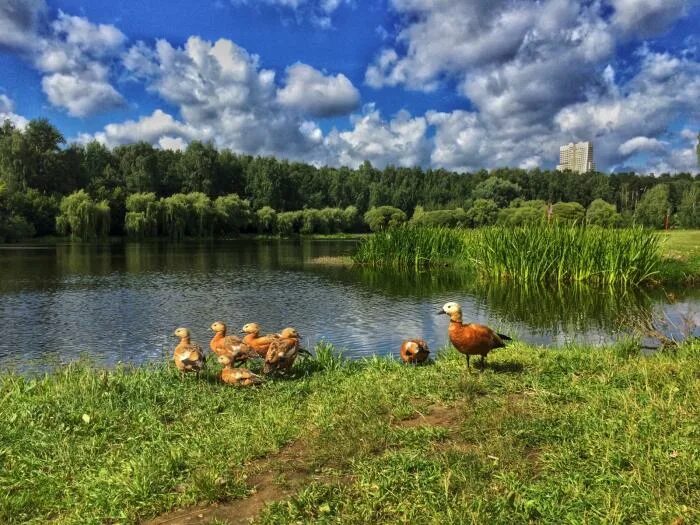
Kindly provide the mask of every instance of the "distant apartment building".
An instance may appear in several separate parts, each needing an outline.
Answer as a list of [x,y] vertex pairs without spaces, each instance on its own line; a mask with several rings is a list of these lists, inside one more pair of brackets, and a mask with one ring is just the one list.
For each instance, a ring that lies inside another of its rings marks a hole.
[[557,166],[557,170],[561,171],[568,170],[579,173],[586,173],[595,170],[595,163],[593,159],[593,144],[590,142],[585,142],[573,143],[573,142],[560,147],[560,162]]

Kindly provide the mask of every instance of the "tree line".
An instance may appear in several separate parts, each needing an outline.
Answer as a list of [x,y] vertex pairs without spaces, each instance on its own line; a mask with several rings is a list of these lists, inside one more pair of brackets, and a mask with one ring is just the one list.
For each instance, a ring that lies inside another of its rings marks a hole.
[[20,130],[7,120],[0,128],[0,241],[45,235],[67,234],[86,239],[102,235],[168,236],[177,238],[187,236],[232,235],[243,232],[278,234],[356,232],[379,229],[404,222],[472,226],[491,224],[520,224],[543,220],[571,220],[615,226],[635,223],[658,228],[666,226],[700,227],[700,176],[688,173],[652,175],[557,172],[537,169],[504,168],[459,174],[440,169],[387,167],[380,170],[366,162],[356,169],[319,166],[267,157],[255,157],[217,149],[212,144],[193,141],[182,151],[160,150],[144,142],[109,148],[95,141],[85,144],[67,144],[61,133],[45,119],[37,119]]

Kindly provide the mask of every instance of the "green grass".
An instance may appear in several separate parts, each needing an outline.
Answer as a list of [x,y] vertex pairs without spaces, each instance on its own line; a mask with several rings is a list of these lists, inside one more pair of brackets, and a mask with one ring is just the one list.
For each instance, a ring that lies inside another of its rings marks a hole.
[[[257,389],[239,390],[215,383],[213,366],[204,378],[187,377],[183,382],[166,366],[125,368],[104,372],[80,363],[39,378],[0,375],[0,523],[135,523],[169,509],[200,502],[240,498],[247,494],[245,465],[255,457],[272,457],[287,442],[302,449],[311,472],[324,472],[290,499],[269,506],[258,519],[269,524],[300,523],[668,523],[680,517],[687,523],[700,523],[700,343],[694,342],[675,351],[643,357],[629,344],[599,349],[576,347],[551,350],[515,343],[490,355],[487,371],[467,373],[464,359],[453,351],[441,353],[434,365],[408,368],[386,357],[352,362],[337,359],[326,345],[317,349],[320,358],[298,364],[295,378],[270,382]],[[450,407],[450,424],[407,425],[401,422],[429,413],[436,406]]]
[[661,248],[665,259],[663,263],[665,273],[674,281],[683,281],[692,283],[700,281],[700,230],[673,230],[661,233]]
[[637,284],[654,279],[661,267],[661,255],[658,235],[650,230],[638,229],[606,229],[594,227],[555,226],[505,227],[496,226],[472,230],[437,228],[399,228],[375,234],[362,241],[355,255],[356,263],[372,266],[391,266],[397,268],[416,268],[448,264],[473,271],[485,278],[510,279],[535,282],[585,282]]

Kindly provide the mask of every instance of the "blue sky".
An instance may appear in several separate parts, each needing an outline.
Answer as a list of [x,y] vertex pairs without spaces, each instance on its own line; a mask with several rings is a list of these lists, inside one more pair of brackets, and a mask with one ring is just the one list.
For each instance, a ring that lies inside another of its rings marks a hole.
[[4,0],[0,7],[0,118],[9,118],[21,127],[30,118],[47,117],[72,141],[98,140],[112,146],[142,140],[163,148],[184,148],[190,140],[203,140],[244,153],[272,155],[322,164],[357,166],[366,159],[377,165],[417,165],[462,171],[509,166],[552,168],[557,162],[558,146],[570,141],[593,140],[599,168],[608,171],[629,167],[646,172],[697,171],[694,149],[700,122],[700,6],[695,0],[494,0],[487,2],[467,0],[255,0],[150,1]]

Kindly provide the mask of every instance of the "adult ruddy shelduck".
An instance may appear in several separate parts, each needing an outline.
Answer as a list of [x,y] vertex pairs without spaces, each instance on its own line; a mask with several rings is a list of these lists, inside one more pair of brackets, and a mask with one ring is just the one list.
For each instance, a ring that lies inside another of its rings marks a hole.
[[284,372],[292,367],[300,351],[300,336],[296,329],[289,327],[280,332],[279,337],[271,342],[265,360],[263,371],[264,374],[269,374],[275,372]]
[[256,323],[249,323],[244,325],[241,331],[242,333],[246,334],[243,339],[244,343],[255,351],[260,357],[265,358],[268,352],[271,343],[275,340],[279,338],[279,334],[271,334],[260,336],[260,326]]
[[419,364],[425,362],[429,355],[429,349],[427,343],[421,339],[410,339],[403,342],[400,349],[400,357],[404,363],[413,364]]
[[210,348],[217,356],[226,355],[231,356],[233,360],[232,364],[242,363],[251,358],[255,358],[260,357],[252,349],[245,344],[241,338],[233,335],[226,335],[227,327],[222,321],[216,321],[211,325],[211,329],[216,333],[210,342]]
[[504,341],[508,341],[512,339],[506,335],[497,333],[487,326],[473,323],[464,324],[462,321],[462,312],[461,307],[458,303],[452,302],[447,302],[437,314],[445,314],[450,316],[450,322],[448,330],[449,339],[454,347],[461,353],[466,355],[468,368],[471,366],[469,360],[471,355],[481,355],[482,368],[485,364],[485,359],[487,355],[491,350],[505,346]]
[[229,384],[239,386],[250,386],[259,384],[264,381],[261,377],[247,369],[243,368],[233,368],[232,366],[234,362],[232,356],[227,354],[218,355],[218,360],[223,366],[220,377],[223,382]]
[[181,373],[190,372],[194,372],[198,374],[200,370],[204,367],[206,359],[203,349],[197,344],[191,342],[190,332],[187,328],[181,327],[175,330],[174,335],[180,338],[180,343],[174,348],[173,359],[176,366]]

